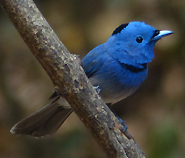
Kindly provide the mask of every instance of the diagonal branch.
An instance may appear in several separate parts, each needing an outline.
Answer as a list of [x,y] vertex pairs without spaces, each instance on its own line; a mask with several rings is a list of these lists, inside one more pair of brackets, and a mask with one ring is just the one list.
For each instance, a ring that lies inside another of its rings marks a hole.
[[34,55],[43,67],[50,77],[58,91],[61,96],[65,97],[75,112],[92,134],[96,140],[104,150],[109,158],[141,158],[145,157],[143,151],[142,151],[128,132],[123,133],[120,131],[124,128],[122,126],[114,115],[101,99],[92,86],[85,74],[82,67],[80,66],[78,56],[70,54],[66,48],[58,38],[38,9],[32,0],[0,0],[0,4],[13,23],[24,40]]

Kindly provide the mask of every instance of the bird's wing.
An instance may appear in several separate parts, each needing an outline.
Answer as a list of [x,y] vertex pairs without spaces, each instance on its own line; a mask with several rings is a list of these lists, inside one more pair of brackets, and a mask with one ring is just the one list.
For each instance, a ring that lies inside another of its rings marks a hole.
[[92,77],[92,76],[100,70],[103,65],[104,61],[104,55],[103,55],[105,52],[105,48],[103,44],[101,45],[100,45],[92,50],[84,57],[82,61],[83,65],[83,68],[88,78]]

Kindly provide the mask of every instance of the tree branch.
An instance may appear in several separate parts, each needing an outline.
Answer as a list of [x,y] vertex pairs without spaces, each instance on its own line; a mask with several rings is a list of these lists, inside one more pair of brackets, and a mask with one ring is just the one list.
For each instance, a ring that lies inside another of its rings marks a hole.
[[122,133],[123,127],[118,120],[102,100],[93,88],[91,84],[85,74],[82,67],[80,66],[78,56],[70,54],[66,48],[58,38],[38,9],[32,0],[0,0],[1,5],[4,10],[9,17],[28,46],[34,55],[43,67],[50,77],[58,91],[61,96],[65,97],[75,112],[92,134],[96,140],[104,150],[109,158],[141,158],[145,157],[143,151],[142,151],[128,132]]

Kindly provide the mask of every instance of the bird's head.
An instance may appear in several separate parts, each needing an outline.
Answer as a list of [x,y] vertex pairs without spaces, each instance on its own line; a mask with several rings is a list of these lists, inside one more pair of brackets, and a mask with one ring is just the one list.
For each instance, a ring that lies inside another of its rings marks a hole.
[[137,65],[146,63],[151,62],[154,57],[153,49],[155,45],[156,42],[163,37],[164,37],[173,33],[172,31],[166,30],[157,30],[151,26],[144,23],[145,22],[134,21],[136,22],[132,22],[125,24],[121,25],[113,31],[112,35],[111,35],[106,43],[106,47],[109,53],[112,57],[117,59],[122,63],[128,64],[129,65],[133,65],[137,66]]

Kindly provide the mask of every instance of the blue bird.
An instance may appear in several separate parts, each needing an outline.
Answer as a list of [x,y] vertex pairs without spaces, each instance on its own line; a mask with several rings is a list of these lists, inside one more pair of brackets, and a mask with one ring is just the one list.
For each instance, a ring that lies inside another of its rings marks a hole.
[[[153,49],[157,41],[163,37],[171,34],[174,32],[167,30],[157,30],[149,25],[148,25],[143,22],[137,21],[123,24],[116,28],[106,42],[96,47],[92,50],[84,57],[82,61],[84,70],[86,74],[90,81],[101,97],[105,103],[109,104],[113,104],[122,100],[135,92],[145,79],[148,73],[148,63],[151,62],[154,57]],[[70,106],[65,99],[61,97],[55,92],[51,98],[54,98],[54,101],[46,106],[42,109],[35,113],[22,120],[12,127],[11,133],[15,134],[32,135],[30,136],[41,137],[46,135],[50,135],[58,130],[58,129],[66,119],[73,111]]]

